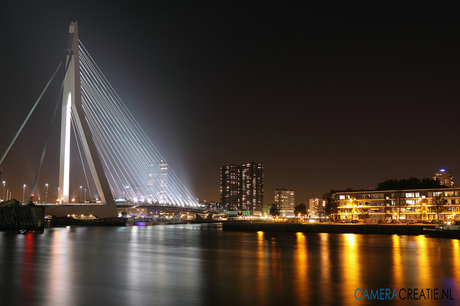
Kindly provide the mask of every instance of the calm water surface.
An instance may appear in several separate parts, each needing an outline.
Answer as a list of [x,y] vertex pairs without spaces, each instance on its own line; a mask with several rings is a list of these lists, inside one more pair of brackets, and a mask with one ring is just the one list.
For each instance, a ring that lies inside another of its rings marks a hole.
[[[137,227],[54,228],[45,230],[44,235],[0,233],[0,305],[290,305],[351,304],[372,305],[376,304],[421,305],[460,305],[460,240],[426,238],[422,236],[278,233],[222,231],[219,225],[198,224]],[[398,291],[403,288],[451,288],[453,301],[403,300],[383,301],[355,300],[356,288],[365,289],[391,288]]]

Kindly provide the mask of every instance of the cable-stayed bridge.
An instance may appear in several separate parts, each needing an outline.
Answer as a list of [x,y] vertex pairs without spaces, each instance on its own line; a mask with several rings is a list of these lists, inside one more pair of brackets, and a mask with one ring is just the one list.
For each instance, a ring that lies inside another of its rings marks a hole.
[[[82,44],[79,41],[81,93],[82,106],[94,141],[101,159],[105,173],[109,182],[111,192],[119,199],[123,199],[133,202],[140,202],[166,204],[185,206],[194,206],[198,203],[182,183],[131,114]],[[75,121],[76,115],[71,118]]]
[[[71,133],[75,133],[80,161],[87,164],[83,168],[88,187],[90,179],[94,184],[100,200],[114,215],[116,201],[158,205],[168,205],[187,208],[198,208],[198,202],[179,179],[164,157],[160,153],[124,104],[87,50],[78,38],[77,22],[71,22],[65,59],[61,67],[65,67],[65,75],[61,86],[62,98],[56,105],[51,125],[61,105],[61,131],[59,173],[59,204],[69,204],[70,168],[70,155]],[[32,191],[33,195],[51,132],[45,144]],[[2,162],[30,115],[29,114],[15,138],[7,149],[0,162]],[[41,95],[31,111],[32,113],[40,99]]]

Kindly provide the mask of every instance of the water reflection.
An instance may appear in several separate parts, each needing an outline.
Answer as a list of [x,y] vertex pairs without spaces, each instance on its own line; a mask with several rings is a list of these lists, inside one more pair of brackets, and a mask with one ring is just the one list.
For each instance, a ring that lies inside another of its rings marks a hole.
[[430,255],[432,256],[436,254],[434,253],[429,254],[431,250],[428,247],[428,240],[433,241],[432,239],[421,235],[415,237],[415,241],[417,244],[417,251],[418,267],[417,271],[418,277],[419,282],[424,284],[428,288],[433,288],[433,281],[432,268],[430,260]]
[[266,296],[267,298],[267,284],[266,265],[267,267],[266,260],[266,255],[264,243],[264,232],[258,230],[257,235],[257,260],[256,283],[256,292],[257,300],[258,304],[263,305],[267,304]]
[[455,288],[455,292],[457,297],[460,299],[460,286],[459,282],[460,278],[460,240],[456,239],[452,239],[451,241],[452,245],[452,259],[453,257],[452,265],[454,273],[452,283]]
[[[397,288],[452,288],[456,301],[460,300],[458,284],[460,277],[460,240],[431,239],[421,236],[392,236],[378,235],[241,232],[225,232],[208,227],[180,225],[174,226],[111,228],[92,228],[48,229],[40,236],[5,235],[0,232],[0,294],[4,305],[251,305],[274,305],[355,304],[355,289]],[[373,301],[360,301],[369,306]]]
[[270,289],[274,291],[277,295],[281,295],[285,291],[285,283],[278,280],[283,280],[283,271],[282,266],[284,262],[281,259],[281,255],[279,247],[277,246],[277,242],[275,237],[271,237],[270,244],[270,259],[269,263],[270,269]]
[[398,235],[393,235],[391,236],[392,240],[393,256],[392,255],[393,261],[393,270],[393,282],[395,286],[395,287],[399,288],[403,287],[404,281],[403,267],[401,253],[401,245],[400,236]]
[[348,302],[352,303],[354,298],[353,294],[357,288],[361,288],[363,284],[361,280],[361,271],[360,258],[358,250],[358,241],[362,236],[354,234],[343,234],[344,241],[343,246],[342,252],[344,256],[344,260],[341,265],[342,267],[342,285],[343,295],[347,300]]
[[22,275],[21,282],[23,285],[22,291],[19,295],[20,304],[25,305],[30,304],[33,298],[34,284],[34,271],[33,267],[34,261],[34,235],[31,233],[27,233],[23,242],[25,243],[23,256]]
[[307,301],[308,294],[308,289],[309,285],[307,275],[308,269],[307,246],[307,240],[305,234],[298,232],[296,235],[296,244],[293,255],[295,276],[294,283],[295,281],[295,292],[298,301]]
[[62,305],[62,301],[66,301],[72,304],[74,296],[72,292],[74,285],[72,276],[74,275],[74,266],[73,253],[74,244],[69,241],[70,232],[65,229],[58,229],[52,231],[50,258],[49,265],[47,269],[50,275],[48,284],[49,284],[46,297],[47,297],[47,305]]
[[330,293],[330,285],[332,280],[331,277],[332,272],[331,265],[331,247],[329,243],[330,234],[325,233],[321,233],[317,235],[319,235],[320,241],[320,247],[319,251],[320,255],[320,277],[322,286],[321,290],[321,294],[322,302],[327,303],[332,302],[332,296]]

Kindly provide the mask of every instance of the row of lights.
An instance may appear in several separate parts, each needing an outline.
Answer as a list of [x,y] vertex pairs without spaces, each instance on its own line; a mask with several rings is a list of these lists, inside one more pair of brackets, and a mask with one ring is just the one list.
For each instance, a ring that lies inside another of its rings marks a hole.
[[[45,196],[45,201],[47,204],[48,200],[48,189],[49,185],[47,182],[45,185],[46,189]],[[3,187],[3,193],[2,200],[5,201],[5,193],[6,181],[2,181]],[[22,203],[25,203],[25,193],[27,185],[25,184],[23,184],[23,196]],[[82,197],[83,188],[82,186],[79,186],[80,190],[80,202]],[[84,198],[86,201],[86,188],[84,188]],[[59,186],[58,188],[58,194],[59,192]],[[11,193],[10,194],[11,196]]]

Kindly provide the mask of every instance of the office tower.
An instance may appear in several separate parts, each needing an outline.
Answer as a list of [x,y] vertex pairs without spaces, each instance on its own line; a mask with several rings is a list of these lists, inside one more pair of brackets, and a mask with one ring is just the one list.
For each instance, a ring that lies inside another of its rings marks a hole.
[[445,186],[448,187],[454,187],[454,178],[451,172],[444,169],[439,169],[441,170],[437,171],[433,177],[433,179],[437,180],[440,184]]
[[277,189],[275,192],[275,204],[277,204],[281,216],[288,217],[294,216],[294,203],[295,199],[294,195],[294,191],[285,189],[286,188],[281,188],[283,189]]
[[233,164],[224,166],[221,167],[220,182],[221,205],[228,210],[258,211],[262,211],[263,201],[263,164],[259,163],[251,162],[241,165],[241,166]]

